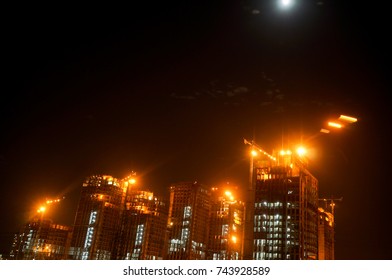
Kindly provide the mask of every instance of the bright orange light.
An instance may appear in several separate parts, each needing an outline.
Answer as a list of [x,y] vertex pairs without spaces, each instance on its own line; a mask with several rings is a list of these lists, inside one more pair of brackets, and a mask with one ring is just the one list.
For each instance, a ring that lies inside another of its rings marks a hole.
[[252,157],[253,156],[257,156],[257,151],[253,150],[251,152]]
[[237,242],[237,237],[233,235],[231,238],[232,242],[235,243]]
[[343,127],[341,124],[334,122],[328,122],[328,126],[336,128],[340,128],[339,129]]
[[330,131],[326,129],[323,128],[319,131],[322,133],[326,133],[326,134],[330,133]]
[[291,155],[292,154],[291,150],[281,150],[280,153],[280,155],[284,156],[285,155]]
[[47,207],[41,206],[37,211],[38,213],[42,213],[45,212],[46,208]]
[[306,149],[303,147],[298,147],[296,152],[298,152],[296,153],[300,156],[302,156],[306,154]]
[[357,122],[357,118],[352,117],[343,115],[340,115],[339,120],[345,121],[350,123]]
[[129,183],[133,185],[134,184],[136,183],[136,179],[132,178],[129,180]]
[[225,191],[225,193],[224,193],[226,196],[230,201],[234,201],[234,197],[231,191]]
[[46,204],[50,204],[60,202],[60,199],[55,199],[53,200],[49,199],[51,200],[46,200]]

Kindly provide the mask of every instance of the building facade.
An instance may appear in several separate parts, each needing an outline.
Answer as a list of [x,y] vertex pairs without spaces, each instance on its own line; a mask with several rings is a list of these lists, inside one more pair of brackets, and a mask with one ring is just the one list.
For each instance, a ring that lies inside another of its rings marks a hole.
[[88,260],[92,259],[101,260],[107,260],[115,258],[113,255],[116,250],[116,243],[120,226],[121,216],[127,187],[125,183],[111,176],[101,175],[87,177],[82,186],[81,194],[75,218],[73,233],[69,253],[69,258],[77,260]]
[[255,164],[254,170],[255,192],[253,215],[254,219],[253,244],[253,259],[262,260],[266,259],[270,260],[277,259],[285,260],[292,259],[297,260],[318,258],[318,180],[306,169],[306,163],[297,155],[289,151],[284,151],[274,157],[265,158]]
[[36,217],[24,225],[19,232],[20,233],[15,234],[10,255],[10,259],[23,260],[63,260],[67,258],[67,254],[70,243],[71,233],[71,227],[59,224],[53,223],[53,221],[49,219],[44,219],[40,217]]
[[334,260],[334,218],[333,214],[324,210],[323,208],[319,207],[318,209],[319,217],[318,215],[319,220],[318,227],[318,260]]
[[241,201],[237,200],[235,195],[232,190],[228,190],[223,188],[214,188],[211,189],[211,201],[210,220],[208,242],[207,259],[212,260],[238,260],[242,259],[243,224],[244,220],[244,205]]
[[170,185],[170,198],[168,224],[168,240],[167,259],[189,260],[202,259],[206,259],[209,229],[210,197],[210,190],[205,186],[197,182],[181,182]]
[[147,191],[135,190],[129,188],[125,200],[125,207],[122,213],[121,224],[117,246],[117,259],[128,260],[147,260],[164,259],[166,254],[166,247],[168,210],[165,201],[161,198],[156,196],[151,192]]

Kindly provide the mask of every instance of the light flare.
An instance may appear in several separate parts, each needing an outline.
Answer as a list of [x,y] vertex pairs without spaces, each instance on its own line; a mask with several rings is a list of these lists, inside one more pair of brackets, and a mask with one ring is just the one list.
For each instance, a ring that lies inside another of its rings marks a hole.
[[344,115],[340,115],[339,120],[344,121],[350,123],[352,123],[357,122],[357,118],[349,116]]
[[299,156],[302,156],[306,154],[307,152],[305,148],[303,147],[298,147],[296,151]]
[[343,127],[343,125],[339,123],[335,122],[328,122],[328,126],[336,128],[340,128],[339,129]]

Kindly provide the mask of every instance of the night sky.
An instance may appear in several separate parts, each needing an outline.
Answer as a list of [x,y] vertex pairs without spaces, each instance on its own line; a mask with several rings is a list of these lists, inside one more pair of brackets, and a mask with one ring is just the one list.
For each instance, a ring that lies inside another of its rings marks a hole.
[[[249,160],[247,147],[242,138],[253,139],[268,152],[302,141],[310,148],[310,171],[318,178],[320,197],[344,197],[336,206],[336,259],[392,259],[392,245],[389,232],[391,187],[388,161],[391,154],[389,85],[390,55],[388,9],[379,3],[354,1],[298,0],[291,11],[278,10],[274,0],[161,2],[144,4],[130,2],[127,6],[103,5],[79,6],[54,4],[38,6],[9,5],[4,10],[6,17],[2,25],[2,86],[0,118],[1,137],[0,144],[0,253],[9,253],[13,233],[28,219],[41,199],[66,196],[49,214],[57,222],[72,225],[82,182],[85,177],[95,174],[108,174],[121,179],[135,170],[140,186],[166,196],[170,184],[180,181],[196,180],[209,185],[230,182],[242,188],[247,186]],[[325,136],[318,133],[329,118],[337,118],[341,114],[357,116],[358,122]]]

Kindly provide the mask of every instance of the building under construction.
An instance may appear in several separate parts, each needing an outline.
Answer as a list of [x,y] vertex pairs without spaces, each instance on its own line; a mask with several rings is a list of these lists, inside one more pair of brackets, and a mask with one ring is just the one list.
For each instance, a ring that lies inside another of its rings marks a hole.
[[69,258],[77,260],[107,260],[115,258],[114,253],[120,225],[122,211],[127,187],[126,183],[110,176],[95,175],[87,178],[83,183],[79,202],[75,218],[73,233],[69,253]]
[[334,260],[334,218],[333,214],[320,207],[318,209],[319,214],[318,233],[318,260]]
[[119,233],[119,238],[117,244],[117,259],[128,260],[147,260],[164,259],[166,252],[166,240],[167,236],[166,232],[168,213],[167,206],[163,199],[156,196],[151,192],[138,190],[134,190],[129,187],[125,201],[125,207],[122,213],[121,226]]
[[170,199],[168,225],[168,250],[167,259],[187,260],[206,259],[209,229],[210,197],[210,189],[203,185],[197,182],[180,182],[170,186]]
[[49,219],[42,219],[42,217],[35,217],[23,226],[19,232],[14,236],[14,240],[11,251],[10,256],[11,259],[22,260],[62,260],[66,259],[70,241],[71,233],[71,227],[54,223]]
[[[272,156],[264,152],[253,159],[255,165],[251,164],[252,184],[250,190],[254,191],[253,203],[248,203],[247,215],[253,216],[253,228],[247,227],[245,234],[252,235],[253,243],[251,249],[253,259],[262,260],[270,260],[279,259],[284,260],[293,259],[297,260],[306,259],[318,259],[318,180],[307,170],[305,159],[291,151],[286,150]],[[260,150],[252,142],[252,148]],[[243,253],[250,256],[249,251]]]
[[241,251],[242,247],[243,235],[244,205],[241,201],[238,200],[234,191],[223,188],[213,187],[211,190],[211,203],[210,220],[208,246],[206,258],[212,260],[238,260],[242,259],[242,255]]

